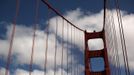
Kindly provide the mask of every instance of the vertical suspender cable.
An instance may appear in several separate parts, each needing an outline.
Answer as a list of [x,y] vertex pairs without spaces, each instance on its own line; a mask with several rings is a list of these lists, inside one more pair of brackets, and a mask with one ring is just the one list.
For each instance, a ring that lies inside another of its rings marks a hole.
[[[74,26],[73,29],[73,39],[72,37],[73,41],[72,40],[73,44],[72,47],[73,45],[73,51],[76,51],[74,50],[75,48],[75,37]],[[73,64],[73,75],[75,75],[75,72],[74,74],[75,70],[75,62],[73,60],[72,62]],[[74,59],[75,57],[73,54],[72,60]]]
[[[112,45],[111,50],[112,52],[111,54],[112,54],[112,58],[111,58],[113,62],[115,63],[115,66],[117,65],[117,61],[116,61],[116,52],[115,52],[116,50],[115,50],[115,42],[114,41],[115,39],[114,37],[115,37],[115,34],[114,34],[113,24],[115,22],[111,21],[112,20],[112,17],[111,17],[110,13],[109,13],[109,18],[106,19],[109,19],[109,21],[110,23],[109,24],[110,26],[109,27],[110,27],[110,33],[109,34],[111,33],[111,38],[110,39],[111,40],[111,45],[110,46]],[[117,70],[116,69],[112,69],[116,71],[111,73],[115,73],[115,75],[117,74]],[[115,68],[115,67],[112,67]],[[108,8],[108,6],[107,7]],[[108,2],[107,2],[108,3]],[[108,4],[107,5],[108,5]],[[110,12],[110,11],[109,12]]]
[[68,46],[69,42],[69,30],[68,21],[67,24],[67,75],[68,75],[68,56],[69,44]]
[[[62,50],[61,63],[61,69],[63,69],[63,55],[64,51],[63,53],[64,47],[64,19],[62,19],[62,24],[63,22],[62,27]],[[63,75],[63,70],[61,70],[61,75]]]
[[117,33],[116,32],[114,19],[113,15],[112,13],[112,18],[113,26],[112,24],[113,29],[114,41],[115,48],[116,54],[116,58],[118,71],[118,75],[121,75],[121,71],[120,67],[119,56],[118,48],[117,37]]
[[[111,17],[109,13],[109,29],[110,27],[109,31],[110,29],[109,35],[110,33],[110,43],[109,41],[110,45],[111,54],[113,54],[111,56],[113,57],[111,58],[114,63],[116,63],[115,56],[114,41],[113,37],[113,35],[114,37],[113,32],[112,26]],[[114,71],[111,73],[115,73],[113,74],[116,75],[117,72],[114,68],[116,67],[112,66],[113,69],[110,69]]]
[[[78,34],[78,40],[81,40],[82,36],[80,34],[81,31],[80,31],[77,28],[78,31],[77,34]],[[79,70],[79,62],[77,66],[77,75],[82,75],[80,74],[80,70]],[[85,48],[85,46],[82,48],[83,50],[86,50],[84,49]],[[83,53],[83,55],[86,53]],[[84,60],[85,58],[83,58]],[[77,58],[79,59],[78,57]],[[81,37],[79,38],[79,37]],[[85,39],[85,38],[84,38]],[[85,44],[84,44],[85,45]],[[81,49],[81,48],[80,48]],[[85,51],[84,51],[85,52]],[[83,56],[84,57],[84,56]],[[79,61],[79,60],[78,60]],[[85,69],[85,68],[84,68]],[[85,71],[85,70],[84,71]]]
[[[111,33],[110,37],[110,41],[111,45],[110,43],[112,54],[111,52],[112,56],[112,60],[116,65],[115,56],[115,52],[113,39],[113,33],[112,35],[113,31],[111,26],[112,26],[111,20],[110,22],[110,27],[109,25],[110,29],[110,35]],[[116,75],[116,70],[114,69],[115,67],[113,65],[113,71],[114,75]],[[111,16],[110,17],[111,19]]]
[[[84,30],[81,29],[69,21],[69,20],[68,20],[63,16],[59,13],[59,11],[57,11],[56,9],[52,7],[46,0],[42,0],[42,2],[48,6],[48,8],[49,8],[59,16],[64,19],[64,20],[67,21],[67,23],[71,25],[71,48],[70,49],[72,49],[72,27],[75,27],[77,29],[81,31],[84,32]],[[72,75],[72,50],[71,50],[71,75]],[[67,66],[68,66],[68,61],[67,61]],[[67,58],[68,58],[68,54],[67,54]],[[68,60],[68,59],[67,59]],[[67,68],[68,68],[68,67]],[[67,69],[68,70],[68,69]],[[67,74],[68,74],[68,73]]]
[[[76,64],[76,72],[75,70],[76,73],[74,74],[78,75],[78,61]],[[78,58],[77,56],[76,58]]]
[[37,27],[38,15],[39,4],[39,0],[36,0],[36,7],[35,12],[36,10],[35,15],[35,22],[33,32],[34,32],[33,35],[32,45],[32,49],[30,61],[29,71],[29,75],[31,75],[32,69],[33,60],[34,56],[34,49],[35,43],[36,33]]
[[[117,36],[115,35],[114,31],[116,30],[113,28],[113,24],[114,22],[113,22],[112,17],[110,16],[110,12],[109,15],[107,19],[108,19],[108,24],[109,26],[107,27],[108,34],[109,36],[108,37],[109,39],[108,40],[109,42],[108,43],[109,43],[109,45],[110,46],[109,49],[110,49],[110,52],[111,54],[110,55],[111,55],[111,58],[110,59],[111,59],[111,61],[113,61],[115,63],[115,65],[117,65],[117,59],[116,58],[117,58],[116,51],[115,49],[116,49],[115,47],[117,46],[115,45],[115,37]],[[114,75],[116,75],[118,70],[114,69],[114,68],[117,68],[112,66],[110,67],[113,68],[113,69],[111,69],[112,72],[111,73],[116,73]],[[108,29],[109,27],[110,29]],[[110,30],[109,32],[108,30]],[[114,70],[113,72],[112,70]],[[112,21],[111,20],[112,20]],[[110,35],[109,34],[110,34]],[[115,72],[114,71],[115,71]],[[118,74],[119,75],[119,74]]]
[[11,56],[13,44],[14,36],[15,36],[16,24],[17,19],[19,12],[19,7],[20,5],[19,4],[20,0],[16,0],[16,12],[13,22],[13,27],[11,37],[9,48],[9,50],[7,58],[6,68],[5,75],[8,75],[9,68],[11,61]]
[[126,62],[126,57],[124,51],[122,40],[122,36],[120,26],[119,15],[118,10],[117,8],[117,13],[119,26],[120,35],[122,48],[123,56],[123,58],[125,66],[125,71],[126,75],[128,75]]
[[[106,20],[108,21],[105,21],[107,26],[107,28],[105,25],[105,34],[106,32],[105,36],[107,33],[107,40],[106,38],[107,42],[108,45],[106,46],[108,47],[110,51],[109,50],[110,55],[111,55],[109,59],[110,59],[110,61],[116,62],[115,58],[113,57],[115,57],[114,52],[115,54],[114,44],[113,40],[112,27],[111,28],[112,22],[110,21],[111,19],[109,18],[111,18],[109,13],[108,15],[109,10],[107,11],[106,9],[105,13],[106,11],[105,16],[106,14]],[[105,6],[105,8],[109,9],[108,4],[109,6],[108,1],[108,0],[104,3],[106,3]],[[112,70],[111,74],[112,73],[117,73],[115,72],[113,70],[117,71],[114,69],[112,69],[113,67],[112,65],[111,67],[111,72]],[[109,25],[111,26],[108,26]],[[114,50],[114,51],[113,52],[113,50]]]
[[[46,34],[46,40],[45,44],[46,48],[45,49],[45,54],[44,52],[45,56],[44,67],[44,75],[46,75],[47,69],[47,60],[48,48],[48,43],[49,31],[49,21],[48,19],[48,23],[46,29],[45,27],[46,32],[45,30]],[[49,11],[49,7],[48,10],[48,15],[47,13],[48,17],[49,18],[50,12]]]
[[73,67],[72,62],[72,25],[71,28],[71,75],[72,75],[72,65]]
[[56,18],[56,27],[55,40],[55,49],[54,62],[54,75],[56,75],[56,67],[57,63],[56,65],[57,53],[57,38],[58,26],[58,18]]
[[122,19],[119,7],[119,3],[118,0],[115,1],[116,5],[116,9],[118,18],[119,27],[121,40],[122,47],[124,59],[126,70],[126,75],[130,75],[130,73],[128,61],[128,57],[126,49],[126,44],[125,39],[123,26]]
[[[109,37],[113,40],[109,40],[109,43],[108,41],[110,48],[109,46],[110,50],[111,53],[111,51],[114,52],[110,54],[112,54],[112,61],[114,61],[116,63],[117,62],[115,56],[116,58],[115,50],[114,39],[113,32],[112,34],[113,30],[112,28],[113,24],[110,20],[109,18],[110,26],[109,25],[110,29],[110,33],[108,35],[110,34],[111,35],[107,37],[109,38]],[[106,14],[107,16],[106,12],[106,8],[108,8],[108,1],[106,0],[104,0],[104,26],[106,23],[105,24],[106,20]],[[117,71],[114,69],[116,72],[112,72],[112,73],[116,73],[117,75]],[[108,30],[107,28],[106,30]],[[111,27],[111,25],[112,25],[112,26]]]
[[[74,31],[74,50],[75,48],[75,27],[73,27]],[[76,67],[75,69],[76,64],[74,67],[74,75],[75,75]]]
[[[111,24],[112,26],[110,19],[108,18],[107,19],[109,19],[110,27],[109,25],[110,30],[110,34],[109,32],[107,37],[109,37],[107,38],[108,40],[107,40],[109,44],[108,44],[110,52],[110,54],[112,58],[109,58],[113,60],[112,61],[116,62],[115,57],[114,59],[115,55],[114,57],[115,52],[114,45],[114,41],[112,31],[112,29]],[[104,0],[104,28],[107,28],[105,26],[106,22],[106,14],[108,16],[107,11],[106,13],[106,8],[108,8],[108,1],[106,0]],[[105,29],[106,31],[104,32],[109,31],[109,29]],[[111,39],[110,41],[108,38],[112,38]],[[117,73],[115,72],[110,72],[113,73]],[[112,50],[113,53],[111,53]],[[113,69],[113,70],[117,71],[114,69]],[[111,70],[112,70],[112,69],[111,68]]]
[[[112,45],[112,49],[113,53],[112,51],[113,56],[113,60],[115,64],[114,69],[115,73],[114,71],[115,75],[117,75],[117,73],[118,69],[117,71],[115,66],[117,65],[116,56],[115,45],[114,40],[115,40],[114,36],[115,36],[113,27],[113,23],[112,20],[110,25],[111,25],[110,29],[111,27],[111,33],[112,37],[111,35],[112,39],[111,37]],[[110,19],[111,21],[111,16]]]

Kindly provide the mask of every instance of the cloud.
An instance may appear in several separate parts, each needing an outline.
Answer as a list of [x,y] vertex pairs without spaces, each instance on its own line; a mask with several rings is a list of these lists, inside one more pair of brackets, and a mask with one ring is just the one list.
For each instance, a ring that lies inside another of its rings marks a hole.
[[[134,39],[133,41],[134,35],[132,34],[134,31],[133,29],[134,27],[133,23],[134,25],[134,13],[129,14],[125,11],[121,11],[122,17],[123,26],[125,38],[126,45],[128,58],[129,66],[130,70],[134,70],[134,66],[133,63],[134,65],[133,61],[134,62],[133,58],[133,54],[132,53],[134,52],[133,49],[134,47],[132,46],[134,43]],[[111,12],[112,12],[114,19],[115,26],[117,39],[118,48],[117,48],[119,52],[119,59],[121,67],[124,67],[124,62],[122,50],[121,46],[121,42],[119,32],[119,28],[117,15],[116,10],[112,10]],[[110,63],[114,65],[117,63],[113,61],[109,61],[112,62]],[[108,55],[111,56],[111,58],[114,52],[112,52]],[[111,19],[111,16],[109,16],[108,19]],[[111,49],[108,50],[111,51]],[[109,24],[108,26],[110,26]],[[110,34],[109,32],[108,34]]]
[[[29,71],[23,69],[19,69],[18,67],[17,71],[16,69],[14,75],[29,75]],[[81,74],[84,70],[84,69],[83,65],[78,65],[78,67],[73,67],[74,69],[72,71],[73,73],[78,71],[79,69],[79,72],[77,73]],[[31,71],[32,75],[44,75],[44,71],[40,70],[35,70],[37,69],[33,70],[32,73]],[[63,69],[60,68],[56,70],[55,73],[57,75],[61,75],[61,73],[62,71],[64,75],[66,75],[67,73],[67,71],[66,71]],[[46,75],[53,75],[54,74],[54,70],[48,70],[46,73]],[[68,71],[68,75],[71,75],[71,72],[69,72]],[[70,71],[70,70],[69,69],[69,71]]]
[[[84,40],[84,33],[81,31],[72,26],[64,20],[63,22],[63,19],[57,16],[52,18],[49,20],[49,21],[50,32],[56,33],[56,22],[57,20],[58,32],[57,30],[57,34],[62,40],[63,38],[65,42],[72,43],[74,45],[75,45],[81,49],[83,53],[84,42],[83,38]],[[76,11],[72,11],[73,13],[72,14],[74,15],[78,15],[75,17],[74,17],[75,19],[74,20],[78,17],[77,16],[79,16],[80,12],[79,14],[77,10]],[[69,17],[69,18],[74,16],[71,16],[71,14],[66,15],[65,17]],[[64,30],[62,33],[62,28]],[[63,35],[61,34],[64,33]],[[72,22],[74,23],[74,21]],[[77,41],[78,40],[80,41]]]
[[126,45],[128,53],[129,63],[130,69],[131,67],[134,71],[134,64],[133,66],[134,62],[134,58],[133,60],[134,54],[133,56],[134,50],[133,51],[134,47],[133,44],[134,46],[134,34],[133,36],[134,30],[134,14],[130,14],[128,15],[123,16],[123,20],[124,28],[125,31],[123,32],[125,33]]
[[[29,71],[27,71],[22,69],[18,69],[15,71],[15,75],[29,75]],[[32,73],[32,75],[44,75],[44,72],[39,70],[34,70]],[[46,74],[47,75],[53,75],[54,73],[54,71],[53,70],[49,70]],[[60,69],[55,72],[56,74],[57,75],[61,75],[61,70],[63,69]],[[63,73],[63,74],[67,74],[64,70]],[[70,75],[70,74],[69,73],[69,75]]]
[[[27,27],[23,26],[16,26],[16,31],[14,41],[12,52],[12,55],[16,55],[16,59],[15,59],[17,63],[15,64],[29,64],[30,62],[31,51],[32,45],[32,36],[33,32],[32,28]],[[41,67],[42,69],[44,64],[45,59],[45,55],[46,43],[46,35],[43,31],[39,30],[37,30],[36,34],[36,38],[35,43],[36,41],[35,47],[34,58],[33,60],[35,65],[37,65]],[[53,68],[54,66],[54,60],[55,44],[55,34],[50,33],[52,34],[49,35],[48,44],[48,56],[47,67],[49,68]],[[8,28],[7,35],[7,39],[5,40],[0,40],[2,45],[0,46],[1,50],[0,49],[1,56],[7,57],[8,50],[9,44],[9,42],[10,38],[9,38],[11,31],[11,27],[13,26],[9,26]],[[61,56],[62,52],[61,54],[62,45],[57,41],[58,42],[57,45],[57,52],[58,50],[57,56],[57,60],[56,58],[57,65],[60,65],[61,63]],[[63,64],[65,67],[66,63],[67,49],[65,46],[63,51],[64,53],[64,64]],[[70,63],[70,57],[68,62]],[[70,49],[68,52],[70,53]]]
[[[63,21],[61,17],[55,16],[56,17],[52,17],[49,21],[50,27],[49,26],[50,30],[48,31],[52,32],[49,34],[48,44],[49,44],[48,50],[48,54],[47,71],[48,75],[52,75],[53,74],[54,62],[55,37],[56,19],[57,18],[58,25],[58,29],[57,36],[58,34],[57,45],[57,58],[56,60],[58,68],[57,69],[57,74],[60,75],[59,72],[62,70],[66,73],[66,70],[60,69],[61,61],[62,44],[59,38],[64,40],[65,45],[64,46],[64,68],[66,68],[67,49],[69,52],[68,51],[69,57],[69,63],[71,63],[71,53],[70,55],[71,50],[71,46],[76,46],[78,50],[76,51],[80,51],[80,53],[84,52],[84,33],[72,27],[73,31],[72,32],[73,37],[71,40],[71,26],[64,21],[64,39],[62,36]],[[12,55],[15,55],[16,57],[14,60],[16,61],[15,65],[21,64],[21,65],[30,63],[30,58],[32,43],[32,39],[33,31],[32,27],[28,27],[24,25],[17,25],[16,28],[15,38],[13,46],[13,50]],[[103,16],[103,10],[97,13],[88,14],[84,14],[80,9],[75,9],[77,10],[69,11],[65,14],[63,15],[70,21],[78,26],[78,27],[83,29],[84,31],[85,29],[89,32],[97,31],[101,31],[102,30]],[[131,69],[133,70],[134,68],[133,49],[134,47],[133,46],[134,40],[133,42],[134,35],[132,35],[134,26],[134,14],[127,14],[126,12],[122,11],[123,15],[123,26],[124,26],[126,42],[129,60],[129,64]],[[36,32],[36,38],[35,43],[36,41],[35,48],[34,57],[33,62],[34,60],[34,65],[36,65],[41,69],[43,69],[45,58],[46,40],[46,33],[42,30],[38,29]],[[0,39],[0,58],[4,57],[5,60],[7,57],[8,50],[11,32],[12,28],[12,24],[7,25],[6,39]],[[102,46],[103,46],[102,40],[98,39],[94,40],[92,40],[89,42],[91,50],[92,49],[96,49],[103,48]],[[27,75],[29,71],[18,68],[15,72],[16,75]],[[38,75],[38,74],[42,74],[44,73],[40,70],[35,70],[31,73]],[[82,59],[77,59],[73,58],[74,65],[75,63],[79,63],[78,60],[80,61]],[[120,61],[123,61],[122,56],[121,50],[119,50],[120,56]],[[118,32],[117,22],[117,18],[115,19],[116,27],[116,28]],[[113,12],[115,18],[116,16],[115,10],[114,9]],[[76,56],[81,57],[78,55],[73,54],[72,57]],[[69,44],[69,48],[67,48],[67,44]],[[115,64],[113,61],[111,64]],[[83,65],[80,66],[83,67]],[[68,33],[66,32],[69,31]],[[75,39],[74,37],[75,34]],[[68,24],[68,28],[67,26]]]
[[[6,69],[2,67],[1,69],[0,67],[0,75],[5,75],[5,73]],[[10,75],[9,71],[8,74],[9,75]]]
[[[77,9],[75,14],[74,13],[74,11],[69,13],[68,11],[67,16],[66,15],[64,16],[68,18],[68,19],[79,27],[83,29],[84,31],[85,29],[89,32],[93,32],[94,30],[97,31],[101,31],[103,26],[102,23],[103,25],[103,10],[98,13],[91,14],[87,14],[89,15],[83,13],[80,9]],[[134,22],[134,15],[133,13],[129,14],[128,15],[127,11],[121,11],[123,23],[125,37],[127,49],[128,54],[129,66],[131,70],[134,70],[134,66],[133,63],[134,65],[133,61],[134,63],[133,56],[134,58],[133,53],[134,53],[133,50],[134,46],[133,48],[134,40],[133,42],[134,35],[132,35],[134,31],[134,24],[133,26]],[[117,40],[118,40],[117,42],[119,45],[118,49],[119,51],[120,62],[122,67],[124,67],[123,58],[121,49],[119,34],[119,29],[118,25],[119,27],[117,20],[118,22],[117,17],[117,15],[116,10],[111,10],[111,12],[113,15],[116,29],[117,35]],[[95,49],[93,48],[99,49],[103,48],[102,45],[103,47],[102,43],[103,44],[101,40],[95,39],[96,40],[92,40],[89,42],[90,46],[91,49]],[[73,13],[73,15],[74,15],[78,15],[74,17],[76,18],[71,19],[72,17],[71,13]],[[115,62],[111,62],[111,64],[115,65]],[[109,16],[108,18],[110,18]]]
[[[15,75],[29,75],[29,71],[28,71],[21,69],[17,69],[15,73]],[[34,70],[32,73],[32,75],[44,75],[44,72],[39,70]],[[54,71],[53,70],[49,70],[46,74],[47,75],[53,75],[54,73]],[[60,69],[55,72],[57,75],[61,75],[61,70],[63,69]],[[66,74],[65,70],[64,72],[63,70],[63,74]]]

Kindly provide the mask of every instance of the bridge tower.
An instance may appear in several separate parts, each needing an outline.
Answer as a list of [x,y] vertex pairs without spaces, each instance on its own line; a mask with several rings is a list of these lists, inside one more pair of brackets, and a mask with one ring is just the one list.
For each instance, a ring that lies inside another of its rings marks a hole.
[[[100,32],[96,32],[90,33],[85,31],[85,75],[110,75],[110,71],[108,59],[107,50],[105,38],[105,31],[103,30]],[[91,71],[91,66],[90,68],[91,61],[89,61],[93,58],[97,58],[100,57],[104,59],[104,70],[103,71],[95,72]],[[89,50],[88,44],[88,40],[92,39],[96,39],[97,38],[101,38],[103,41],[104,45],[104,49],[100,50],[95,50],[93,51]]]
[[[103,27],[102,31],[98,32],[93,31],[95,32],[91,33],[88,32],[86,30],[84,34],[85,36],[85,75],[110,75],[110,69],[108,59],[107,49],[106,45],[105,32],[105,27],[106,13],[106,2],[107,4],[106,0],[104,0],[104,14]],[[88,40],[94,39],[98,39],[96,38],[101,38],[103,41],[104,48],[101,50],[90,50],[88,46]],[[94,58],[100,58],[98,57],[103,58],[104,66],[104,70],[102,71],[92,71],[91,69],[91,64],[92,66],[91,61],[91,59]]]

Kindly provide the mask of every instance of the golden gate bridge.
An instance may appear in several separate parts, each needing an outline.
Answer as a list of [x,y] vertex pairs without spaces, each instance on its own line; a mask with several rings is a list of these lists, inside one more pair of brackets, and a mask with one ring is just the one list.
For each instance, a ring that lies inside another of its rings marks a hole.
[[[120,59],[119,57],[117,35],[117,31],[115,27],[114,18],[112,12],[110,11],[109,0],[101,0],[104,1],[103,24],[103,26],[102,31],[96,32],[98,31],[89,32],[80,28],[76,25],[71,22],[66,18],[57,10],[46,0],[42,0],[42,1],[48,8],[48,10],[45,10],[49,13],[45,16],[51,16],[52,14],[56,14],[60,19],[61,23],[59,23],[59,19],[57,18],[55,18],[55,32],[55,39],[58,39],[58,30],[61,29],[60,33],[61,33],[61,45],[62,50],[61,55],[61,64],[60,66],[61,68],[66,70],[67,72],[67,74],[66,74],[62,71],[61,70],[61,75],[122,75],[121,70],[121,61],[118,60]],[[126,45],[125,40],[123,27],[122,18],[121,14],[118,0],[115,0],[116,11],[117,15],[119,29],[120,41],[121,44],[120,49],[122,50],[124,66],[125,66],[124,75],[130,75],[130,71],[128,62],[128,58]],[[72,44],[75,43],[80,40],[82,40],[84,43],[83,53],[83,57],[84,57],[82,61],[84,62],[84,70],[83,70],[79,68],[78,67],[78,63],[73,62],[73,57],[71,57],[71,63],[67,62],[69,61],[68,56],[69,58],[68,50],[66,50],[67,55],[66,58],[66,67],[63,67],[64,59],[65,59],[64,52],[64,46],[66,45],[67,47],[72,49],[70,54],[72,55],[73,48],[76,48],[76,46]],[[32,75],[33,65],[34,56],[36,41],[36,33],[38,26],[38,20],[39,12],[38,14],[39,6],[39,0],[35,0],[37,1],[36,4],[35,21],[33,27],[33,34],[31,51],[29,65],[29,75]],[[13,44],[15,39],[14,38],[16,31],[16,25],[18,14],[19,14],[20,0],[16,0],[16,14],[13,21],[13,25],[10,43],[6,67],[5,75],[8,75],[8,72],[11,61],[12,50]],[[47,27],[44,29],[46,34],[47,34],[45,40],[45,49],[44,56],[45,54],[44,60],[45,58],[44,65],[44,75],[46,75],[48,60],[48,46],[49,40],[48,42],[49,36],[49,28],[52,26],[49,26],[50,21],[48,21]],[[102,39],[103,43],[103,49],[97,50],[90,50],[90,45],[87,43],[92,39]],[[91,60],[97,58],[102,58],[104,63],[104,70],[100,71],[93,71],[92,68],[93,66]],[[59,49],[58,51],[57,44],[57,40],[55,40],[54,53],[54,60],[54,75],[56,75],[57,63],[57,56]],[[82,35],[78,32],[80,32],[84,34],[83,39],[82,39],[76,40],[81,37],[78,35]],[[115,62],[115,67],[110,66],[110,62]],[[67,42],[69,41],[71,42],[66,44],[64,38],[68,39],[66,40]],[[75,64],[77,67],[74,71],[73,65]],[[69,45],[70,43],[71,45],[71,46]],[[67,29],[64,28],[66,27]]]

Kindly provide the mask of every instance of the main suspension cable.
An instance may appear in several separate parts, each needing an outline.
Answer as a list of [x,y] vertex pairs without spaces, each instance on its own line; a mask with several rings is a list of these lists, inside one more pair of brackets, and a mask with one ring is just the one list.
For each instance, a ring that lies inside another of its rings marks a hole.
[[86,30],[81,29],[75,25],[67,19],[62,15],[59,13],[61,12],[59,12],[50,5],[47,1],[43,0],[41,1],[46,4],[48,7],[49,8],[53,11],[58,15],[64,19],[66,21],[72,26],[78,29],[79,30],[84,32]]

